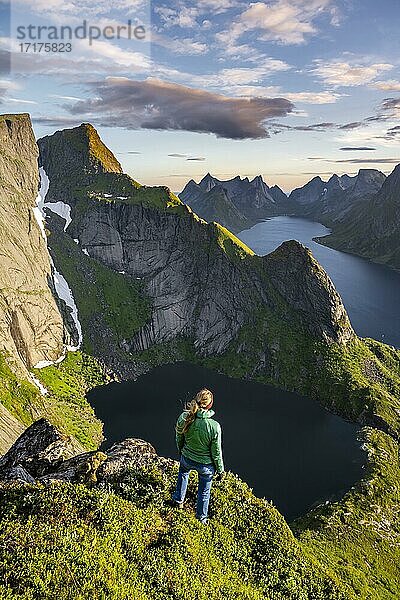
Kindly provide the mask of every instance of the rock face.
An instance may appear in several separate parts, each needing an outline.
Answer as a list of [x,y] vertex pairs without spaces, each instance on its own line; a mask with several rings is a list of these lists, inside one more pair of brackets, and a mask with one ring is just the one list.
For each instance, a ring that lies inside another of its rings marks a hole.
[[16,372],[25,375],[32,366],[41,361],[57,359],[63,352],[64,329],[62,318],[51,290],[51,268],[45,240],[35,216],[39,180],[37,163],[38,151],[28,115],[2,115],[0,119],[0,221],[2,244],[2,253],[0,269],[0,352],[7,357],[10,364]]
[[0,479],[13,479],[17,472],[21,479],[24,473],[28,473],[30,478],[36,479],[46,474],[51,471],[55,471],[64,460],[72,455],[73,449],[66,437],[61,435],[58,430],[45,419],[40,419],[26,429],[8,451],[5,455],[0,458]]
[[181,200],[190,206],[197,214],[208,222],[216,221],[236,232],[251,226],[259,220],[271,216],[291,212],[292,208],[286,195],[277,185],[271,188],[266,184],[261,176],[257,176],[251,181],[247,178],[241,179],[239,176],[227,181],[220,181],[208,173],[198,184],[191,179],[180,194]]
[[354,205],[351,211],[333,227],[333,233],[325,238],[320,238],[320,242],[340,250],[357,254],[389,265],[398,269],[400,268],[400,165],[398,164],[374,195],[365,196],[364,191],[366,187],[370,190],[370,171],[366,172],[362,180],[358,181],[356,189],[360,197],[364,195],[364,202]]
[[[133,337],[124,340],[123,347],[127,352],[134,353],[180,338],[190,340],[200,356],[220,354],[226,351],[245,326],[253,326],[258,313],[265,307],[273,313],[278,299],[292,308],[296,323],[315,339],[345,344],[354,335],[341,301],[328,277],[300,244],[293,242],[285,247],[278,259],[257,257],[228,231],[214,223],[206,224],[163,188],[138,188],[136,183],[126,178],[124,195],[115,191],[124,176],[113,172],[107,173],[107,178],[86,169],[84,177],[92,181],[82,197],[82,186],[74,187],[74,182],[80,182],[80,172],[67,172],[60,157],[57,162],[47,160],[63,145],[62,136],[66,136],[69,149],[74,132],[80,137],[82,129],[78,128],[39,140],[41,163],[50,179],[50,195],[61,194],[59,182],[68,173],[69,179],[68,191],[57,199],[69,203],[72,211],[72,221],[66,232],[91,258],[132,279],[140,279],[146,294],[151,300],[151,316]],[[214,179],[210,175],[204,183],[213,190]],[[284,283],[284,271],[293,281]],[[241,187],[240,180],[232,185]],[[104,330],[104,340],[109,335]],[[107,362],[113,357],[103,357]],[[68,281],[73,289],[74,281]],[[282,322],[282,330],[288,323]]]
[[[350,328],[343,328],[342,324],[347,322],[347,315],[340,298],[334,286],[324,270],[314,258],[309,250],[295,241],[289,241],[284,243],[272,253],[265,257],[265,265],[268,276],[273,284],[285,298],[289,306],[297,312],[304,325],[316,337],[322,338],[328,341],[339,337],[344,341],[349,341],[353,335]],[[309,316],[313,315],[312,321]]]

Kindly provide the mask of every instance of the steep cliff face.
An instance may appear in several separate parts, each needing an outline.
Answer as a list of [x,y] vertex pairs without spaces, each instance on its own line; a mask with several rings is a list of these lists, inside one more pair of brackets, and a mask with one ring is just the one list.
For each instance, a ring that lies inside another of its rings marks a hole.
[[0,119],[0,221],[2,244],[0,274],[0,352],[7,356],[14,369],[23,374],[39,361],[56,359],[62,354],[64,334],[62,318],[51,290],[51,270],[44,232],[35,218],[39,180],[37,160],[38,151],[28,115],[2,115]]
[[[70,203],[73,218],[64,235],[77,240],[82,262],[92,260],[107,267],[110,273],[121,273],[129,284],[139,281],[146,296],[150,299],[151,309],[144,323],[118,344],[130,354],[180,338],[190,339],[198,354],[202,356],[223,354],[238,336],[243,327],[255,325],[256,316],[264,306],[273,313],[278,304],[287,306],[291,315],[279,316],[281,328],[299,326],[314,339],[330,343],[346,344],[354,335],[342,303],[328,277],[300,244],[293,242],[282,251],[279,260],[257,257],[228,231],[214,223],[206,224],[163,188],[141,188],[126,177],[124,196],[117,191],[121,175],[109,172],[101,190],[95,169],[84,171],[92,183],[83,190],[73,183],[80,179],[80,174],[66,170],[62,160],[47,160],[59,150],[64,135],[69,143],[74,135],[81,135],[82,127],[39,140],[42,164],[50,180],[49,197]],[[64,234],[54,227],[49,242],[56,261],[65,252],[59,245]],[[59,180],[67,171],[70,183],[67,193],[60,198]],[[107,346],[106,339],[110,332],[104,332],[102,347]],[[291,280],[284,283],[285,275]]]

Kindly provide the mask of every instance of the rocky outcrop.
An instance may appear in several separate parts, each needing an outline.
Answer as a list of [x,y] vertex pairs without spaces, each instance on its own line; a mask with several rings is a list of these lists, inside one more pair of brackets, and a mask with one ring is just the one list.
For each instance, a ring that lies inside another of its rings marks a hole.
[[127,439],[118,444],[114,444],[109,451],[103,452],[97,450],[91,452],[75,453],[69,439],[61,434],[58,430],[45,419],[40,419],[27,428],[4,456],[0,458],[0,484],[16,483],[29,484],[40,483],[47,485],[58,482],[66,482],[81,483],[91,486],[98,484],[105,484],[110,481],[114,481],[130,470],[156,465],[162,471],[174,464],[173,460],[159,457],[151,444],[140,439]]
[[166,469],[176,462],[171,459],[158,456],[156,451],[150,443],[139,439],[129,438],[121,442],[113,445],[106,453],[107,458],[98,469],[97,474],[97,479],[100,484],[117,479],[130,469],[145,468],[155,464],[162,471]]
[[0,119],[0,221],[2,244],[0,274],[0,353],[6,356],[15,371],[26,376],[29,369],[40,361],[57,359],[63,352],[64,330],[62,318],[51,290],[51,269],[44,232],[36,220],[36,200],[38,193],[39,180],[37,160],[38,151],[28,115],[2,115]]
[[230,180],[224,181],[219,180],[208,173],[198,184],[191,179],[180,194],[181,200],[190,206],[197,214],[208,222],[215,221],[227,227],[234,232],[240,231],[251,226],[259,220],[275,215],[291,212],[291,204],[286,195],[278,186],[270,188],[264,181],[261,175],[250,181],[247,177],[243,179],[238,176]]
[[55,471],[64,460],[71,457],[74,451],[70,441],[67,437],[62,435],[58,430],[45,419],[40,419],[25,430],[4,456],[0,457],[0,479],[11,479],[15,473],[17,468],[19,474],[22,474],[21,469],[35,479],[45,475],[51,471]]
[[344,343],[351,340],[353,335],[344,306],[332,282],[324,270],[314,258],[310,250],[293,240],[285,242],[272,253],[266,256],[264,260],[264,265],[270,280],[291,308],[295,310],[303,324],[314,337],[321,338],[328,342],[338,338]]
[[[183,338],[191,341],[200,357],[225,353],[244,327],[253,325],[257,315],[264,306],[273,314],[278,300],[291,307],[294,321],[316,340],[345,343],[354,335],[341,301],[328,277],[305,249],[295,242],[286,247],[280,259],[257,257],[228,231],[214,223],[206,224],[176,199],[172,201],[168,191],[161,188],[137,188],[137,184],[131,183],[132,190],[121,196],[114,192],[122,175],[109,172],[105,181],[102,175],[99,183],[95,170],[84,175],[93,181],[82,196],[82,187],[73,187],[80,174],[70,173],[68,192],[57,199],[70,203],[72,219],[66,232],[93,259],[132,280],[139,280],[151,303],[151,316],[132,338],[123,340],[121,347],[130,354],[161,344]],[[69,144],[74,131],[81,136],[81,127],[39,140],[42,164],[50,179],[50,194],[59,189],[59,175],[67,172],[61,160],[47,162],[47,157],[59,149],[61,136],[66,134]],[[53,247],[58,233],[55,229],[49,243]],[[104,330],[102,346],[107,346],[108,331]],[[294,280],[283,283],[284,270]],[[101,353],[103,347],[96,347],[93,351]],[[283,331],[288,324],[282,321],[281,326]],[[107,362],[113,358],[102,355]],[[73,289],[74,281],[68,281]]]

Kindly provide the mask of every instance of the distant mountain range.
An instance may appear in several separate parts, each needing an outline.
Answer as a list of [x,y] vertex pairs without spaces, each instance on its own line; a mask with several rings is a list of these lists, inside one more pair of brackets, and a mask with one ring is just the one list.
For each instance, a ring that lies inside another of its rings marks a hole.
[[251,226],[261,219],[282,214],[292,213],[294,209],[285,193],[276,185],[270,188],[264,181],[261,174],[253,179],[237,177],[223,182],[208,173],[198,184],[194,180],[190,180],[179,195],[180,199],[187,204],[201,217],[209,222],[216,221],[236,232]]
[[206,221],[216,221],[237,232],[251,226],[260,220],[273,216],[284,215],[300,216],[320,222],[333,230],[331,235],[317,239],[320,243],[390,265],[400,269],[400,165],[398,165],[389,177],[374,169],[360,169],[357,175],[333,175],[326,183],[318,175],[303,186],[294,190],[288,196],[277,186],[269,187],[260,176],[252,179],[236,177],[227,181],[220,181],[208,173],[198,184],[190,180],[179,197]]
[[346,217],[334,224],[332,234],[316,241],[337,249],[372,259],[377,262],[386,264],[400,270],[400,165],[397,165],[392,173],[384,180],[383,184],[375,194],[365,195],[362,201],[355,203],[351,209],[347,212]]
[[332,226],[336,222],[344,221],[351,210],[357,206],[361,207],[379,191],[387,177],[382,172],[372,169],[360,169],[357,175],[352,177],[345,175],[340,177],[335,174],[325,183],[319,176],[314,178],[304,186],[293,190],[289,197],[295,206],[295,214],[321,221],[326,225]]

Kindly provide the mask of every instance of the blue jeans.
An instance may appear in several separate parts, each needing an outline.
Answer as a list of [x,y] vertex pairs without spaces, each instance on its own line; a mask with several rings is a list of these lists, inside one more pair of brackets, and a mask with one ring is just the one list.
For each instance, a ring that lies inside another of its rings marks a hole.
[[186,494],[190,470],[195,470],[198,472],[199,478],[196,515],[201,522],[205,522],[207,519],[212,481],[215,469],[213,464],[202,464],[191,460],[181,455],[177,484],[176,489],[173,495],[173,499],[177,502],[183,502]]

